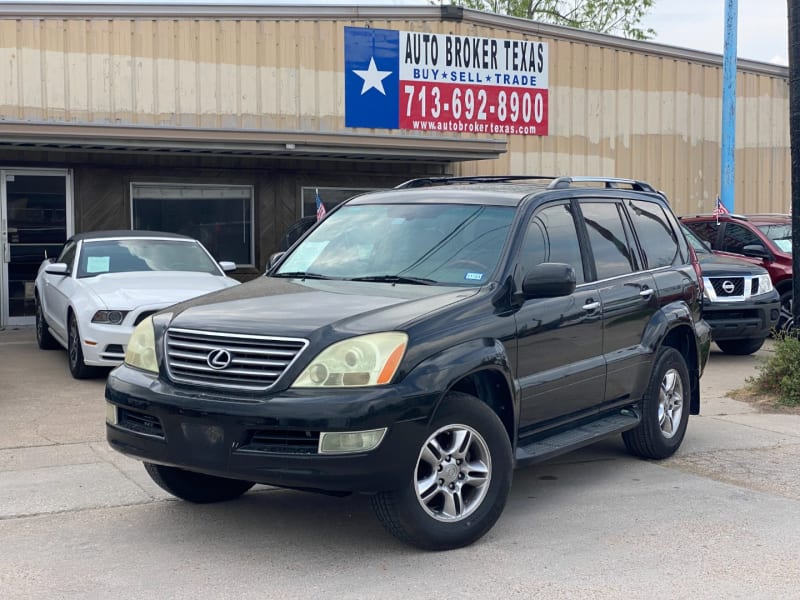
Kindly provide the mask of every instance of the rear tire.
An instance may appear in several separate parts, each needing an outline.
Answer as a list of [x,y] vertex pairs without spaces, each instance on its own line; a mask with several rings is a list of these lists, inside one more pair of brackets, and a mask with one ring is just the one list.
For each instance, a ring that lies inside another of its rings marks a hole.
[[390,533],[405,543],[427,550],[447,550],[469,545],[485,534],[496,522],[504,508],[511,484],[513,464],[509,436],[499,418],[489,407],[473,396],[452,392],[446,396],[421,445],[413,470],[397,490],[379,493],[372,497],[373,508],[379,520]]
[[785,333],[790,333],[794,327],[793,310],[793,294],[792,289],[784,290],[780,295],[780,309],[779,318],[775,328],[778,332]]
[[51,350],[59,348],[60,345],[50,332],[49,327],[43,315],[41,304],[37,295],[35,302],[35,327],[36,339],[38,347],[43,350]]
[[759,350],[763,346],[765,339],[740,339],[738,340],[724,340],[716,341],[717,346],[726,354],[737,355],[749,355]]
[[75,315],[71,314],[68,317],[68,342],[67,346],[69,370],[72,376],[76,379],[87,379],[96,375],[97,371],[94,367],[89,366],[85,364],[82,349],[82,343],[78,329]]
[[686,362],[681,354],[673,347],[664,347],[659,350],[642,402],[642,419],[638,426],[623,433],[622,437],[628,452],[640,457],[654,459],[664,459],[674,454],[683,440],[687,427],[690,408],[691,383]]
[[254,486],[254,482],[218,477],[190,471],[182,469],[145,462],[144,466],[148,474],[159,487],[176,497],[194,503],[212,503],[232,500],[238,498]]

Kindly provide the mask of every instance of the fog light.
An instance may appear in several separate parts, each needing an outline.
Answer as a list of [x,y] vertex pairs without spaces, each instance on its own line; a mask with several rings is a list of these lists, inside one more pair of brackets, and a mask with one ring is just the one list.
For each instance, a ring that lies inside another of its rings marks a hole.
[[113,425],[117,425],[118,421],[117,406],[107,402],[106,405],[106,423]]
[[319,454],[338,454],[362,452],[371,450],[377,447],[381,442],[386,432],[386,428],[356,432],[321,432],[319,444]]

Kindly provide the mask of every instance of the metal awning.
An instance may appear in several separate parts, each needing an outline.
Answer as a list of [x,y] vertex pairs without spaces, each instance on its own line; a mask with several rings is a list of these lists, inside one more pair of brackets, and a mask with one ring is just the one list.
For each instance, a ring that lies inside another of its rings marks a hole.
[[446,163],[475,160],[494,159],[507,151],[506,140],[439,137],[408,134],[388,135],[224,129],[168,128],[164,127],[82,125],[0,121],[0,148],[11,148],[37,150],[165,155],[235,156],[272,157],[283,159],[346,160]]

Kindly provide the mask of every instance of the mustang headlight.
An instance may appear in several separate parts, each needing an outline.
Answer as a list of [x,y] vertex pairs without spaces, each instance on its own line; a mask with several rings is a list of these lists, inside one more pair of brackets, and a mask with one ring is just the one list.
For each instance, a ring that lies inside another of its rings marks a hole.
[[124,362],[128,365],[140,369],[156,373],[158,372],[158,368],[155,351],[154,329],[151,317],[146,317],[134,330],[128,342],[125,355]]
[[127,314],[128,311],[108,310],[98,310],[93,316],[91,321],[94,323],[107,324],[112,324],[117,325],[121,324]]
[[295,381],[291,387],[356,387],[388,384],[392,380],[403,357],[406,348],[408,337],[404,332],[385,332],[356,337],[336,343],[321,352],[306,368]]
[[769,274],[767,273],[757,276],[756,280],[758,281],[757,288],[757,294],[762,294],[771,292],[774,288]]

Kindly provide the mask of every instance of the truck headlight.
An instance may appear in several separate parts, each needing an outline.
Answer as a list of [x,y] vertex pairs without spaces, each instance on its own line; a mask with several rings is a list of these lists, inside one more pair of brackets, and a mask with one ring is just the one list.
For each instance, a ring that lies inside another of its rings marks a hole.
[[404,355],[408,338],[407,334],[400,332],[384,332],[356,337],[336,343],[322,351],[306,368],[293,383],[291,387],[357,387],[389,384],[391,382]]
[[771,292],[774,288],[769,274],[768,273],[757,276],[757,294],[762,294]]
[[127,365],[143,370],[158,373],[158,368],[155,350],[154,329],[151,317],[146,317],[134,330],[129,339],[126,350],[124,361]]

